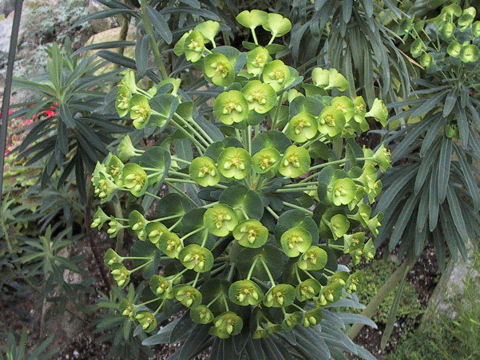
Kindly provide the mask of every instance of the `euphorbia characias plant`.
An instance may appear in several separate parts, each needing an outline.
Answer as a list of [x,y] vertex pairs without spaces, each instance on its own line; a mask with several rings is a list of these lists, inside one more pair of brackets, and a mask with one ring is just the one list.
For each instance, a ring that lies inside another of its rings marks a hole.
[[[369,110],[361,98],[350,98],[340,94],[349,87],[346,78],[335,70],[313,69],[313,83],[305,82],[295,69],[274,56],[279,47],[273,41],[291,30],[291,22],[280,15],[254,10],[239,13],[238,22],[251,30],[254,43],[246,43],[247,53],[228,46],[217,46],[215,40],[220,28],[218,23],[211,21],[204,22],[185,34],[176,44],[174,51],[203,70],[206,80],[220,87],[210,110],[213,127],[195,119],[194,106],[177,92],[180,79],[166,79],[149,89],[140,89],[131,70],[118,86],[117,107],[120,116],[129,116],[137,129],[154,128],[158,133],[169,127],[190,141],[194,156],[183,157],[167,142],[137,149],[127,135],[120,143],[117,152],[98,164],[92,179],[96,194],[104,204],[114,196],[123,197],[129,205],[127,218],[118,218],[101,209],[97,211],[92,227],[100,228],[106,224],[108,233],[113,237],[121,230],[129,230],[136,240],[129,256],[121,256],[111,248],[106,252],[105,261],[119,287],[126,287],[135,272],[143,270],[145,303],[129,304],[127,316],[136,319],[145,332],[156,331],[159,314],[187,308],[191,320],[214,337],[227,339],[243,333],[253,341],[293,329],[297,326],[308,327],[319,325],[328,307],[356,289],[357,274],[350,274],[347,267],[339,265],[338,258],[349,253],[356,264],[364,256],[371,260],[375,250],[368,236],[377,233],[381,214],[372,217],[369,205],[381,191],[381,184],[377,179],[377,169],[385,170],[389,165],[388,151],[382,146],[376,151],[359,147],[353,139],[368,128],[368,119],[385,124],[388,114],[382,101],[377,99]],[[259,44],[255,30],[259,25],[272,34],[266,47]],[[144,199],[155,199],[153,207],[143,208]],[[159,197],[158,190],[161,184],[166,185],[167,193]]]

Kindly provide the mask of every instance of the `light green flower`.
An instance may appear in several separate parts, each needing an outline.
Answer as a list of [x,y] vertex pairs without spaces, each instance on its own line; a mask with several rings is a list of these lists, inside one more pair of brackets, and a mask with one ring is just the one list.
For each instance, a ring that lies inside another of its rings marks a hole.
[[267,21],[262,23],[263,28],[271,33],[273,37],[280,37],[288,33],[292,29],[292,25],[289,19],[282,16],[282,15],[275,13],[267,13]]
[[262,73],[265,66],[270,59],[269,51],[263,47],[259,46],[247,52],[247,57],[246,64],[248,73],[256,76]]
[[281,158],[280,152],[274,148],[264,148],[259,151],[252,156],[252,167],[255,172],[259,174],[265,173],[271,170],[277,166]]
[[174,295],[177,300],[183,305],[189,308],[195,307],[201,304],[202,300],[202,295],[199,290],[189,285],[179,285],[174,288]]
[[130,190],[131,194],[137,197],[141,196],[145,192],[148,185],[148,179],[147,174],[143,168],[139,165],[135,163],[128,163],[123,167],[122,176],[122,182],[125,187]]
[[227,235],[238,225],[238,220],[234,210],[230,206],[223,204],[216,204],[210,208],[204,213],[203,218],[203,223],[210,233],[216,236],[222,237]]
[[234,81],[235,77],[235,73],[232,65],[228,58],[224,55],[220,53],[215,53],[207,55],[204,59],[204,72],[207,77],[216,85],[221,86],[228,86]]
[[237,180],[244,179],[248,175],[250,171],[250,167],[251,159],[249,154],[246,150],[242,148],[232,147],[226,147],[220,154],[218,161],[218,167],[220,172],[224,177],[229,178],[233,178]]
[[290,145],[286,150],[283,157],[280,161],[279,172],[282,175],[286,177],[295,178],[300,176],[304,174],[309,170],[311,161],[310,155],[306,149],[302,147],[298,147],[294,145]]
[[183,248],[183,243],[181,239],[180,239],[178,235],[172,232],[168,231],[168,232],[163,233],[158,241],[157,247],[166,255],[171,258],[178,258],[180,253]]
[[476,62],[479,60],[480,56],[480,50],[476,45],[470,44],[469,44],[462,46],[462,48],[460,54],[460,58],[463,63],[471,63]]
[[365,114],[366,117],[371,117],[375,118],[376,121],[382,124],[382,126],[386,126],[387,124],[388,114],[388,110],[385,104],[382,100],[376,98],[370,110],[370,111]]
[[235,90],[231,90],[222,93],[218,95],[215,101],[213,109],[215,117],[223,123],[227,125],[231,125],[235,123],[240,123],[245,121],[248,116],[249,106],[243,95],[241,91]]
[[328,258],[326,251],[321,248],[317,246],[311,246],[300,258],[298,261],[298,267],[303,270],[321,270],[326,266]]
[[138,312],[135,316],[136,320],[138,321],[142,328],[145,332],[151,332],[155,330],[157,326],[157,322],[156,321],[155,316],[152,312],[146,311],[140,311],[142,312]]
[[318,129],[321,134],[326,135],[330,137],[335,137],[341,133],[345,125],[345,117],[342,111],[337,110],[332,106],[326,106],[322,111],[319,116],[319,121]]
[[199,305],[190,309],[190,318],[191,318],[193,322],[200,324],[207,324],[212,322],[214,318],[214,314],[212,312],[207,306],[203,305]]
[[203,37],[209,41],[213,44],[215,43],[214,39],[217,34],[219,33],[220,29],[220,25],[217,21],[207,20],[197,25],[194,29],[195,30],[199,31],[203,36]]
[[217,168],[214,162],[211,158],[205,157],[198,157],[193,159],[189,167],[189,175],[195,182],[204,187],[213,186],[219,183],[220,179],[220,173]]
[[303,111],[294,116],[289,122],[287,127],[286,134],[291,140],[300,143],[302,143],[315,137],[317,133],[317,124],[316,119],[312,115],[307,112]]
[[204,50],[204,38],[200,31],[194,30],[184,39],[184,46],[183,51],[187,60],[195,63],[202,58]]
[[181,250],[178,256],[179,259],[186,268],[194,271],[198,273],[209,272],[213,266],[214,258],[211,252],[207,249],[196,244],[190,244]]
[[121,161],[126,162],[136,155],[136,149],[133,145],[133,144],[129,135],[125,135],[120,142],[117,147],[117,154]]
[[93,220],[90,226],[92,228],[96,228],[99,230],[103,227],[104,223],[110,220],[111,219],[110,216],[106,215],[102,208],[98,207],[94,215]]
[[329,82],[326,88],[324,89],[328,90],[333,89],[335,88],[342,92],[347,90],[350,86],[348,80],[341,74],[335,69],[330,69],[329,72]]
[[263,299],[264,295],[260,288],[257,284],[250,280],[239,280],[230,285],[229,291],[228,293],[230,301],[238,305],[243,306],[255,306],[259,304]]
[[233,231],[234,238],[238,241],[240,245],[250,248],[258,248],[262,246],[267,242],[268,238],[268,229],[259,221],[254,219],[250,219],[244,221],[237,225]]
[[150,278],[149,282],[150,288],[155,296],[159,297],[163,299],[171,299],[174,297],[172,285],[172,282],[166,278],[162,276],[158,275],[154,275]]
[[290,257],[295,257],[299,255],[309,249],[312,243],[312,236],[304,227],[296,226],[289,229],[281,235],[280,243],[285,254]]
[[316,280],[309,278],[298,285],[296,289],[297,291],[297,299],[302,302],[305,301],[313,299],[314,297],[318,295],[321,289],[321,284]]
[[292,285],[288,284],[278,284],[269,289],[265,296],[264,301],[264,305],[268,307],[288,307],[294,302],[296,293],[295,289]]
[[314,68],[312,72],[312,80],[314,84],[315,85],[323,88],[327,87],[329,83],[330,71],[326,69],[318,68]]
[[268,84],[271,85],[274,90],[278,92],[284,88],[290,78],[290,71],[289,67],[284,64],[282,60],[275,60],[266,64],[262,76],[263,81]]
[[277,96],[275,90],[268,84],[263,83],[258,80],[251,80],[246,84],[242,90],[243,94],[248,103],[249,110],[253,110],[260,114],[264,114],[271,110],[275,106],[277,102]]
[[222,339],[226,339],[232,336],[238,335],[241,331],[243,327],[243,322],[242,318],[233,312],[229,311],[222,314],[215,318],[213,322],[214,326],[210,328],[209,333]]

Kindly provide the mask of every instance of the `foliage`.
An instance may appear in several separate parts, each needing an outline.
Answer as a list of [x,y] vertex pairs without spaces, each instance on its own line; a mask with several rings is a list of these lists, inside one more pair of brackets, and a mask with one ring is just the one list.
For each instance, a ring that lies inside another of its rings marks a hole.
[[152,352],[149,347],[142,346],[141,342],[147,337],[143,334],[134,334],[135,326],[135,320],[122,315],[122,310],[123,304],[136,302],[139,294],[134,291],[134,286],[130,284],[127,295],[123,293],[120,288],[115,287],[110,291],[109,296],[103,295],[99,302],[93,306],[92,311],[96,311],[96,318],[94,322],[95,328],[95,332],[101,335],[98,340],[102,342],[107,342],[112,344],[107,358],[118,359],[137,359],[151,356]]
[[20,338],[17,343],[15,336],[12,332],[8,334],[6,344],[0,347],[0,360],[47,360],[52,358],[52,356],[58,351],[54,350],[47,351],[47,348],[52,341],[54,337],[51,337],[45,340],[39,345],[27,351],[27,331],[23,330]]
[[[327,310],[333,306],[359,306],[348,292],[356,288],[357,276],[338,264],[338,256],[349,253],[357,263],[363,256],[373,259],[375,248],[361,227],[377,235],[381,216],[371,217],[370,205],[382,189],[377,177],[377,167],[384,171],[390,166],[389,153],[382,145],[375,151],[358,146],[353,139],[369,127],[366,117],[385,123],[389,112],[379,98],[368,111],[362,97],[333,96],[332,92],[341,93],[349,89],[348,79],[335,70],[314,69],[311,83],[304,83],[297,70],[270,58],[277,49],[275,40],[291,30],[291,21],[277,14],[254,10],[239,13],[237,21],[251,30],[254,41],[246,54],[230,46],[217,46],[215,39],[221,26],[213,21],[205,21],[183,35],[174,47],[174,52],[201,68],[216,97],[210,110],[202,113],[196,111],[196,104],[180,89],[181,79],[165,77],[162,56],[152,51],[160,74],[146,75],[151,79],[158,77],[163,80],[145,90],[138,83],[146,73],[127,71],[117,88],[115,106],[120,116],[128,116],[135,129],[159,136],[157,144],[139,149],[125,136],[118,146],[116,155],[110,154],[96,166],[92,179],[95,193],[102,202],[121,201],[126,216],[109,215],[100,207],[91,226],[99,229],[108,224],[107,232],[112,238],[125,231],[137,238],[128,256],[122,256],[111,248],[105,253],[105,261],[119,287],[125,287],[140,270],[144,280],[134,296],[144,302],[121,302],[119,310],[126,317],[139,323],[136,333],[156,331],[159,323],[185,307],[190,311],[144,341],[145,346],[186,340],[178,357],[187,360],[212,345],[214,358],[225,358],[229,346],[240,356],[258,358],[256,351],[273,359],[289,352],[296,358],[321,357],[307,339],[318,336],[317,346],[338,359],[345,350],[368,359],[372,356],[348,340],[341,330],[348,323],[373,323],[357,315]],[[152,42],[154,29],[148,25],[148,8],[143,2],[141,12],[146,34],[145,44]],[[266,47],[259,46],[255,33],[261,27],[272,35]],[[141,46],[136,53],[137,63],[149,55],[149,47]],[[157,196],[163,184],[167,185],[168,195]],[[298,335],[296,343],[290,340],[289,330]],[[333,341],[332,334],[344,342]],[[200,106],[209,107],[199,98]]]
[[397,47],[396,42],[398,38],[389,26],[403,18],[403,12],[390,1],[358,0],[332,1],[311,1],[277,1],[274,7],[290,18],[294,24],[289,44],[295,64],[302,65],[315,63],[325,64],[341,71],[354,86],[350,87],[349,94],[353,97],[356,93],[364,95],[369,105],[373,103],[375,96],[381,96],[394,102],[399,94],[404,97],[408,95],[410,88],[409,65],[404,55]]
[[103,107],[104,94],[101,90],[108,82],[113,80],[116,70],[100,75],[96,73],[105,65],[88,57],[80,60],[72,56],[72,50],[70,46],[66,47],[64,55],[60,50],[57,44],[50,46],[49,53],[48,70],[46,74],[40,75],[34,80],[23,80],[17,79],[15,83],[17,87],[28,89],[34,92],[39,98],[32,101],[33,106],[19,111],[12,115],[31,117],[38,112],[54,106],[59,109],[52,115],[42,118],[38,118],[30,128],[29,133],[17,150],[21,152],[21,157],[27,157],[29,165],[45,158],[45,165],[40,178],[41,184],[45,187],[58,169],[58,185],[63,185],[67,182],[70,175],[74,172],[79,193],[86,199],[85,181],[87,175],[93,168],[94,164],[106,154],[106,146],[113,140],[111,135],[122,131],[123,127],[115,122],[115,115],[109,115],[108,110]]
[[[359,281],[357,294],[361,303],[368,303],[373,296],[384,283],[395,269],[394,264],[387,260],[376,260],[361,269],[361,274]],[[422,314],[423,310],[419,300],[418,295],[413,285],[407,282],[404,287],[397,313],[398,316],[407,318],[411,324],[414,322],[418,315]],[[377,323],[386,324],[394,301],[395,295],[391,292],[379,307],[377,313],[371,318]]]
[[[475,31],[475,13],[472,8],[462,9],[457,5],[444,6],[438,17],[413,22],[406,20],[403,30],[406,37],[412,38],[410,53],[427,68],[422,74],[423,78],[416,81],[420,89],[413,92],[413,98],[392,105],[403,111],[390,119],[390,123],[401,121],[404,125],[385,140],[393,144],[392,160],[398,163],[383,179],[386,189],[379,201],[376,210],[385,212],[384,223],[380,234],[376,241],[377,245],[388,239],[390,252],[397,247],[401,257],[416,259],[421,253],[427,241],[433,241],[439,263],[443,267],[447,250],[454,256],[459,252],[465,256],[465,245],[467,241],[478,237],[480,194],[475,177],[476,169],[475,162],[480,156],[478,129],[480,117],[477,109],[480,100],[476,90],[479,80],[478,59],[474,54],[479,51],[477,45],[480,40]],[[459,55],[451,53],[452,43],[457,49],[456,40],[461,42]]]
[[[480,355],[480,350],[478,347],[480,340],[480,303],[476,300],[480,288],[478,276],[471,273],[463,280],[465,287],[463,294],[457,298],[450,299],[449,303],[452,313],[456,315],[453,320],[448,316],[443,314],[435,318],[423,327],[418,329],[414,332],[406,335],[406,336],[394,352],[388,356],[388,360],[402,360],[407,358],[414,360],[421,360],[429,358],[434,358],[440,360],[458,360],[477,359]],[[477,260],[475,268],[477,272],[480,270],[479,257],[477,252]]]

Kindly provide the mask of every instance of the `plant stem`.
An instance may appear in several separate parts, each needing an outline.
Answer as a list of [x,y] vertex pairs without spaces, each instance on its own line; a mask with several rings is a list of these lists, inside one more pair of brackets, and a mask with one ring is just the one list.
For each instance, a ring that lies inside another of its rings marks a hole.
[[171,178],[167,177],[166,179],[165,177],[165,182],[169,183],[170,182],[184,183],[193,184],[197,184],[194,181],[185,179],[181,179]]
[[208,147],[211,143],[212,142],[207,141],[192,125],[189,121],[188,121],[182,117],[175,113],[174,116],[175,118],[185,124],[187,128],[191,130],[194,135],[200,140],[201,140],[204,145]]
[[258,45],[258,41],[255,30],[254,28],[250,28],[252,35],[255,45]]
[[[123,247],[124,239],[124,231],[122,228],[117,234],[117,239],[115,248],[116,252],[121,252]],[[120,201],[117,197],[113,203],[115,217],[122,218],[123,218],[123,212]]]
[[[276,123],[277,122],[280,111],[280,109],[284,100],[284,98],[286,94],[286,92],[284,92],[280,97],[279,102],[275,111],[274,117],[272,121],[272,127],[271,125],[272,130],[275,129]],[[273,41],[273,38],[272,39]]]
[[[211,144],[214,142],[213,140],[206,131],[202,128],[200,124],[198,124],[193,118],[191,124],[195,127],[197,128],[200,133],[204,136],[207,141]],[[190,123],[188,120],[180,116],[179,114],[175,113],[174,116],[178,118],[187,123]]]
[[139,270],[145,267],[151,263],[152,261],[153,263],[153,259],[150,259],[150,260],[139,266],[131,270],[129,270],[129,272],[130,274]]
[[279,219],[279,215],[276,214],[273,209],[269,206],[267,206],[266,209],[277,221]]
[[192,140],[201,154],[206,150],[206,147],[203,145],[193,136],[185,129],[179,124],[177,123],[172,119],[171,122],[173,125],[191,140]]
[[258,256],[257,258],[256,256],[251,266],[247,275],[247,280],[250,280],[251,277],[256,264],[258,260]]
[[[362,311],[361,315],[366,316],[370,318],[374,316],[378,310],[378,307],[403,278],[405,271],[413,265],[406,262],[403,262],[395,271],[386,281],[383,285],[378,291],[376,295],[372,298],[366,308]],[[362,324],[354,324],[348,329],[347,334],[353,340],[360,332],[364,325]]]
[[282,201],[283,205],[287,206],[288,207],[302,211],[310,215],[313,215],[313,212],[300,206],[287,202]]
[[183,219],[182,217],[181,219],[177,220],[172,226],[168,228],[168,231],[172,231]]
[[183,159],[180,158],[174,155],[171,155],[171,159],[178,162],[184,163],[189,165],[190,163],[191,165],[191,161],[190,161]]
[[272,285],[273,286],[277,285],[276,284],[270,271],[267,265],[263,259],[264,258],[260,258],[261,263],[262,263],[265,270]]
[[182,241],[195,234],[205,229],[203,228],[205,227],[201,227],[199,228],[194,230],[189,233],[185,234],[187,235],[182,236],[180,240],[182,240]]
[[162,79],[169,78],[167,73],[162,55],[160,52],[158,45],[155,39],[152,26],[146,14],[147,0],[141,0],[141,6],[142,20],[144,24],[145,30],[150,39],[150,43],[154,54],[156,66],[159,68],[161,75]]
[[286,188],[288,189],[283,188],[275,190],[276,193],[284,193],[306,191],[312,191],[317,190],[317,187],[306,187],[302,188],[298,187],[299,188]]

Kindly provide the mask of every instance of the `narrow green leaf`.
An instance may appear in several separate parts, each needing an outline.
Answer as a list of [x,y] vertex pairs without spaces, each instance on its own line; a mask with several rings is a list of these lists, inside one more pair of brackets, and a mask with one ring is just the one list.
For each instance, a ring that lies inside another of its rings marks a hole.
[[452,150],[452,139],[444,138],[441,145],[440,152],[438,160],[438,182],[437,180],[438,188],[438,199],[439,203],[443,203],[447,195],[448,184],[450,177],[451,160]]

